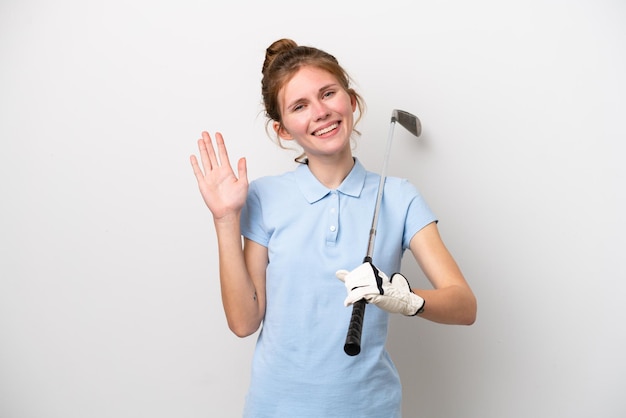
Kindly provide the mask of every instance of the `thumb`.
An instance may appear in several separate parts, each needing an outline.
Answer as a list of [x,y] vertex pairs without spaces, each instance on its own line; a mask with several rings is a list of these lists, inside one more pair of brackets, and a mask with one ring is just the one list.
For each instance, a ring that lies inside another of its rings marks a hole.
[[343,282],[345,282],[345,278],[349,273],[349,271],[347,270],[342,269],[337,271],[336,272],[336,277]]

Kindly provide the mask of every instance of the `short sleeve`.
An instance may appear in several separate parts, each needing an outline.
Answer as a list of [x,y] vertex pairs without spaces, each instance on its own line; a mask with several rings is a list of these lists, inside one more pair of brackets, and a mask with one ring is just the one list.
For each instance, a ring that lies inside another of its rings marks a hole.
[[261,199],[259,194],[259,190],[256,183],[252,182],[249,187],[248,195],[244,206],[242,210],[240,225],[241,225],[241,232],[244,237],[256,242],[263,246],[267,247],[269,242],[269,234],[264,226]]
[[410,198],[409,199],[405,222],[405,230],[403,236],[403,249],[408,249],[410,245],[410,242],[414,235],[427,225],[433,222],[438,222],[437,218],[422,195],[413,184],[404,179],[401,183],[402,195]]

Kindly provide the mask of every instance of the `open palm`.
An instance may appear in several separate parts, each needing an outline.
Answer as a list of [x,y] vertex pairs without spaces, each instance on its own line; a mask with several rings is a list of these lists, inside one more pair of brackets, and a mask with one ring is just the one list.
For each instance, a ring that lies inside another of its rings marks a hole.
[[236,176],[230,164],[227,151],[221,133],[216,133],[215,138],[217,149],[217,155],[210,136],[207,132],[202,132],[202,138],[198,140],[198,146],[202,168],[194,154],[189,158],[202,196],[216,221],[225,218],[238,215],[246,200],[248,185],[246,162],[244,158],[239,159],[237,166],[238,174]]

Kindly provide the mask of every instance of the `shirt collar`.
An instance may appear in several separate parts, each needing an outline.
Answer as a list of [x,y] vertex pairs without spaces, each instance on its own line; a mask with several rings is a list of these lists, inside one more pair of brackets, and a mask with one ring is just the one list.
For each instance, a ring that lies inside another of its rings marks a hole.
[[[311,172],[308,165],[303,164],[296,168],[295,173],[296,182],[302,193],[309,203],[313,203],[325,197],[331,190],[322,184]],[[355,197],[359,196],[364,186],[366,175],[366,171],[362,164],[355,157],[355,163],[352,169],[348,175],[337,189],[340,193]]]

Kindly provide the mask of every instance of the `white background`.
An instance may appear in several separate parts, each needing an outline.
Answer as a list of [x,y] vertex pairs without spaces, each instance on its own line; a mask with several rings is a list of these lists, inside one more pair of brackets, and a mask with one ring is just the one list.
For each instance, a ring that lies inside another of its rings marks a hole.
[[[260,94],[260,70],[266,46],[282,36],[325,49],[338,57],[369,104],[356,153],[371,171],[380,171],[391,110],[399,107],[420,116],[424,131],[418,142],[396,129],[389,174],[408,178],[418,186],[440,218],[440,231],[479,298],[478,320],[472,327],[445,326],[402,317],[393,318],[389,346],[402,375],[405,417],[453,418],[626,417],[625,237],[626,4],[622,0],[431,1],[339,2],[248,1],[244,2],[113,0],[107,2],[2,0],[0,14],[0,417],[9,418],[240,417],[255,338],[239,339],[228,331],[220,303],[213,224],[198,192],[188,159],[202,130],[224,132],[232,160],[246,155],[251,179],[292,169],[294,153],[277,148],[265,133]],[[428,286],[412,260],[406,260],[404,270],[415,286]]]

